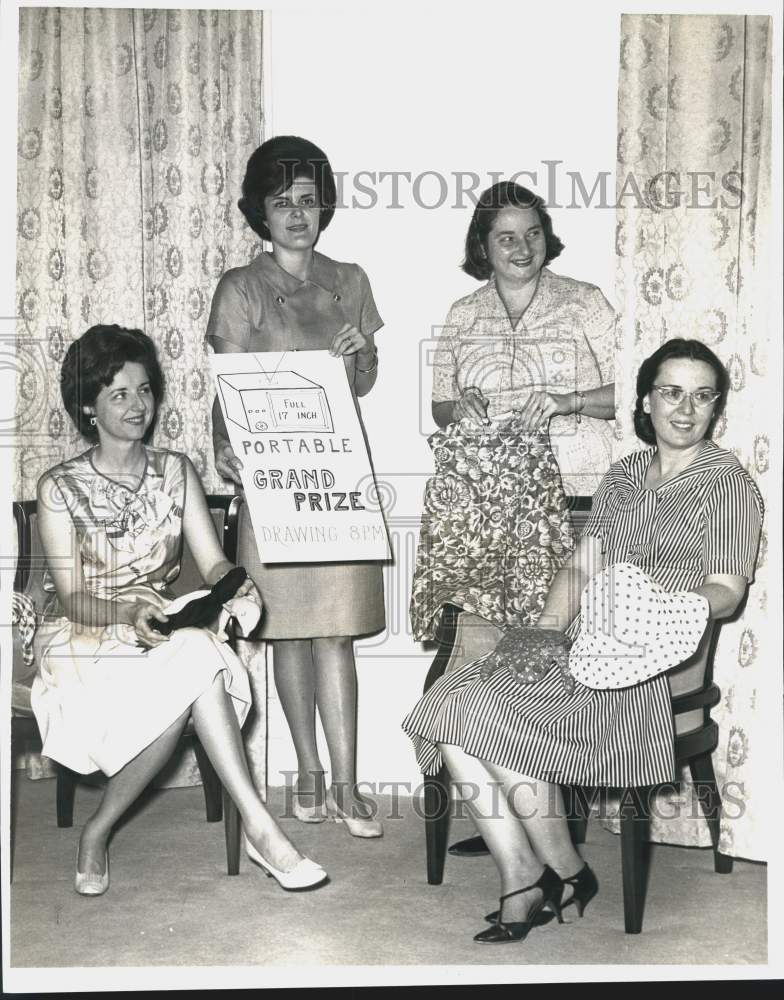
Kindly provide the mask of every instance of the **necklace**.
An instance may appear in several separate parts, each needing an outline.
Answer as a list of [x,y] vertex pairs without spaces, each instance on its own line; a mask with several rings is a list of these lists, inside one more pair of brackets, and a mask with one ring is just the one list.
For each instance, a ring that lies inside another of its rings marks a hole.
[[519,287],[505,287],[499,284],[497,277],[495,279],[496,290],[507,314],[508,320],[514,332],[531,304],[538,291],[541,272],[541,268],[533,280]]

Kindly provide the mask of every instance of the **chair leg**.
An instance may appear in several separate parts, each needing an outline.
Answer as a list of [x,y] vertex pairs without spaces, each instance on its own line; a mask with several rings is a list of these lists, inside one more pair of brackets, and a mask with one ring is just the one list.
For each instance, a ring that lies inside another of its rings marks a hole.
[[692,758],[689,762],[689,767],[696,794],[709,828],[714,854],[714,868],[717,873],[728,874],[733,871],[733,858],[719,852],[721,803],[710,751]]
[[621,810],[621,845],[625,932],[631,934],[641,933],[647,880],[647,855],[648,851],[647,836],[649,824],[648,798],[649,790],[645,788],[624,789]]
[[57,824],[59,828],[72,828],[76,785],[78,780],[78,775],[63,765],[57,765],[56,796]]
[[[449,820],[449,776],[446,767],[442,767],[438,776],[424,776],[424,811],[426,842],[427,877],[429,885],[442,884],[447,844]],[[443,606],[441,622],[438,630],[439,646],[424,683],[425,693],[443,675],[453,651],[461,609],[448,603]]]
[[436,885],[442,884],[448,835],[450,798],[449,791],[449,774],[444,766],[436,777],[426,776],[424,780],[424,798],[427,868],[427,884]]
[[196,758],[202,782],[205,801],[207,822],[219,822],[223,817],[222,802],[222,786],[213,766],[198,737],[194,735],[193,744]]
[[234,802],[224,788],[223,793],[223,807],[227,862],[227,871],[229,876],[238,875],[240,868],[240,819],[238,810]]
[[733,870],[733,858],[718,851],[718,849],[714,849],[714,869],[716,873],[723,874],[731,874]]
[[567,823],[572,842],[575,846],[585,843],[588,818],[590,811],[590,804],[586,797],[584,787],[576,785],[566,785],[562,787]]
[[438,648],[427,675],[422,690],[426,693],[432,685],[442,676],[448,664],[453,651],[461,609],[454,605],[444,604],[442,612],[442,616],[438,631]]

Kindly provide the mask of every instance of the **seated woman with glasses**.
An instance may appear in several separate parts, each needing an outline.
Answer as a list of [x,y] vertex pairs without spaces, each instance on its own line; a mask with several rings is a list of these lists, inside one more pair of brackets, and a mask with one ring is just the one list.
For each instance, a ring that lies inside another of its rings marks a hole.
[[[573,903],[580,914],[598,889],[598,880],[570,841],[559,785],[653,786],[674,780],[674,731],[667,674],[651,672],[647,679],[621,678],[625,687],[588,686],[575,680],[576,662],[567,663],[564,650],[573,635],[580,641],[593,635],[577,616],[586,583],[598,572],[623,564],[669,597],[699,605],[703,620],[727,618],[737,609],[753,576],[763,512],[759,490],[735,457],[709,440],[711,431],[724,406],[729,386],[727,371],[713,352],[699,341],[676,339],[666,342],[642,364],[637,377],[636,434],[649,446],[613,464],[595,494],[592,512],[575,551],[553,579],[536,629],[520,629],[516,657],[498,660],[499,647],[514,635],[507,632],[495,652],[444,675],[429,689],[403,723],[425,774],[436,774],[445,762],[493,856],[501,877],[501,908],[487,916],[492,924],[474,937],[480,944],[521,940],[548,917],[545,906],[560,918],[562,907]],[[662,621],[668,642],[679,626],[670,614]],[[544,645],[539,672],[531,667]]]

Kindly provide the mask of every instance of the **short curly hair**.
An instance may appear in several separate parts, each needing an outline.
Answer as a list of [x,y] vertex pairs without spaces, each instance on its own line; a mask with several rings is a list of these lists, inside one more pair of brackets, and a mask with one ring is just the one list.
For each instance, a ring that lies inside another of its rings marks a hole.
[[334,214],[337,198],[334,175],[326,154],[317,146],[308,140],[297,136],[284,135],[271,138],[258,147],[249,158],[242,186],[242,195],[237,204],[253,231],[264,240],[270,240],[270,232],[265,219],[264,198],[281,193],[289,188],[296,179],[306,178],[314,182],[318,193],[320,210],[319,233],[326,229]]
[[465,258],[461,266],[463,271],[479,280],[488,280],[492,275],[492,269],[487,254],[488,237],[499,212],[506,207],[533,208],[537,211],[546,241],[545,265],[560,255],[564,248],[562,241],[554,234],[552,221],[542,198],[526,188],[511,181],[502,181],[484,191],[478,201],[466,236]]
[[643,361],[639,369],[636,382],[636,400],[633,418],[636,435],[647,444],[656,445],[656,437],[651,417],[643,408],[643,400],[651,391],[656,381],[661,364],[669,360],[685,359],[704,362],[712,368],[716,376],[716,389],[720,394],[714,405],[711,419],[705,438],[710,438],[713,429],[726,404],[729,387],[729,378],[726,368],[713,351],[700,341],[692,339],[672,338],[664,343],[651,355]]
[[[152,340],[140,330],[113,325],[94,325],[70,345],[62,365],[60,377],[62,398],[66,410],[80,433],[88,440],[94,442],[98,440],[97,430],[90,422],[90,415],[84,412],[84,407],[93,407],[101,389],[111,384],[116,375],[128,361],[141,364],[146,369],[157,410],[164,393],[164,378]],[[149,438],[153,430],[154,420],[144,438]]]

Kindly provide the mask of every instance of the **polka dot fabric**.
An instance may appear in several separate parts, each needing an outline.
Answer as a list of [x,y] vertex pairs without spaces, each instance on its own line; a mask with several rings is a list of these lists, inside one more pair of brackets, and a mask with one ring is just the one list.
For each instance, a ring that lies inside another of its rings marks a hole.
[[618,563],[607,567],[588,582],[581,597],[580,631],[569,653],[569,668],[574,678],[587,687],[595,689],[623,688],[639,684],[687,660],[696,650],[704,633],[709,615],[709,603],[703,596],[687,591],[668,592],[637,567],[629,563]]

